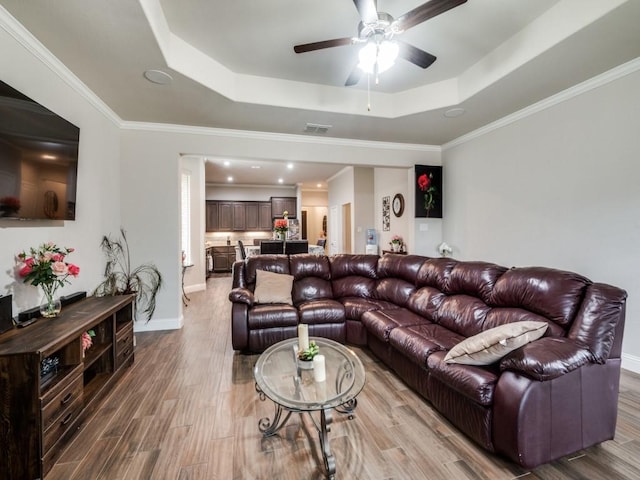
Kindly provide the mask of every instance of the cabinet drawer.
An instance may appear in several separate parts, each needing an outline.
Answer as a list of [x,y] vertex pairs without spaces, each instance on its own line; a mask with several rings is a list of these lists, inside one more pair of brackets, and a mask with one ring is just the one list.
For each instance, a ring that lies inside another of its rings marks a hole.
[[43,441],[42,450],[44,454],[57,442],[74,423],[81,413],[84,405],[82,395],[78,396],[60,413],[60,415],[55,422],[43,433]]
[[45,431],[62,416],[63,412],[78,398],[82,398],[83,388],[83,379],[82,375],[77,375],[72,378],[70,383],[59,393],[51,399],[43,399],[42,406],[42,430]]
[[132,325],[117,333],[116,350],[116,363],[115,367],[116,369],[120,368],[133,353],[133,329]]

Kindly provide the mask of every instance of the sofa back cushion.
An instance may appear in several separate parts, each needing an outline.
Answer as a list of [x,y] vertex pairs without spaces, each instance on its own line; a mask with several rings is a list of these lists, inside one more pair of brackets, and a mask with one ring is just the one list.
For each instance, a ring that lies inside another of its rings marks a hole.
[[542,316],[566,330],[574,320],[587,288],[592,283],[588,279],[575,273],[543,267],[522,267],[509,269],[496,281],[491,298],[491,303],[497,307],[511,307],[522,308]]
[[[485,324],[486,317],[492,308],[488,305],[494,286],[500,277],[507,269],[492,263],[484,262],[457,262],[452,265],[444,263],[438,267],[445,278],[437,280],[440,284],[444,283],[444,292],[446,296],[440,303],[434,318],[435,322],[459,334],[469,337],[477,334],[488,328]],[[423,281],[426,270],[421,270]]]
[[507,270],[507,268],[492,263],[475,261],[458,262],[450,271],[448,280],[445,287],[445,292],[451,295],[458,295],[462,294],[467,295],[481,299],[485,303],[490,303],[492,292],[497,281]]
[[329,257],[331,272],[331,279],[334,298],[358,297],[365,298],[374,298],[377,276],[378,255],[341,254]]
[[328,257],[324,256],[304,254],[290,256],[290,271],[294,278],[292,298],[295,306],[310,300],[325,299],[333,299],[333,292],[331,284],[331,271]]
[[450,277],[451,271],[458,262],[456,260],[448,258],[428,258],[421,266],[416,279],[416,285],[418,288],[428,286],[443,292],[447,291],[446,284]]
[[406,306],[410,296],[415,292],[417,275],[421,267],[425,260],[425,257],[414,255],[383,255],[378,262],[378,275],[379,279],[376,288],[375,296],[378,299],[391,302],[402,307]]

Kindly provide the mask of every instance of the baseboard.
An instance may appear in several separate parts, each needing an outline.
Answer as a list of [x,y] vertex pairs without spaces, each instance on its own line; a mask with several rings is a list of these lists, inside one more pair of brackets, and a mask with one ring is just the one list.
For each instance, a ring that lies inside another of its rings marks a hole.
[[200,283],[202,284],[197,284],[186,286],[184,288],[185,293],[189,294],[190,293],[207,290],[206,289],[206,283]]
[[622,353],[621,358],[621,367],[632,372],[640,374],[640,357]]
[[154,319],[147,322],[144,320],[139,320],[134,323],[134,332],[160,331],[163,330],[172,330],[181,329],[183,325],[183,318],[176,318],[174,319]]

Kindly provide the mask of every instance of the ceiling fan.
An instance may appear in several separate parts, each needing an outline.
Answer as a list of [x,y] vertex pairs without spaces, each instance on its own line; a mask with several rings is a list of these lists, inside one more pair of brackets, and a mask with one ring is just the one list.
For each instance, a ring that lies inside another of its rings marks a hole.
[[391,66],[398,56],[424,69],[428,67],[436,60],[435,56],[397,38],[403,32],[431,18],[441,14],[466,2],[468,0],[431,0],[413,9],[396,19],[387,13],[377,11],[377,0],[353,0],[361,18],[358,27],[358,36],[341,38],[298,45],[294,46],[294,52],[303,53],[327,48],[357,44],[366,44],[360,52],[360,62],[347,78],[345,85],[349,86],[357,84],[365,71],[374,74],[377,82],[377,75]]

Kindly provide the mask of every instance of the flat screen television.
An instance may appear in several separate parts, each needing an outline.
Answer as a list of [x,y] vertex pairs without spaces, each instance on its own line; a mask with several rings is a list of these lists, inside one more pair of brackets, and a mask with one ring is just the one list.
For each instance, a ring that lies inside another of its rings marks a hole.
[[75,220],[79,132],[79,128],[8,85],[0,80],[0,219]]

